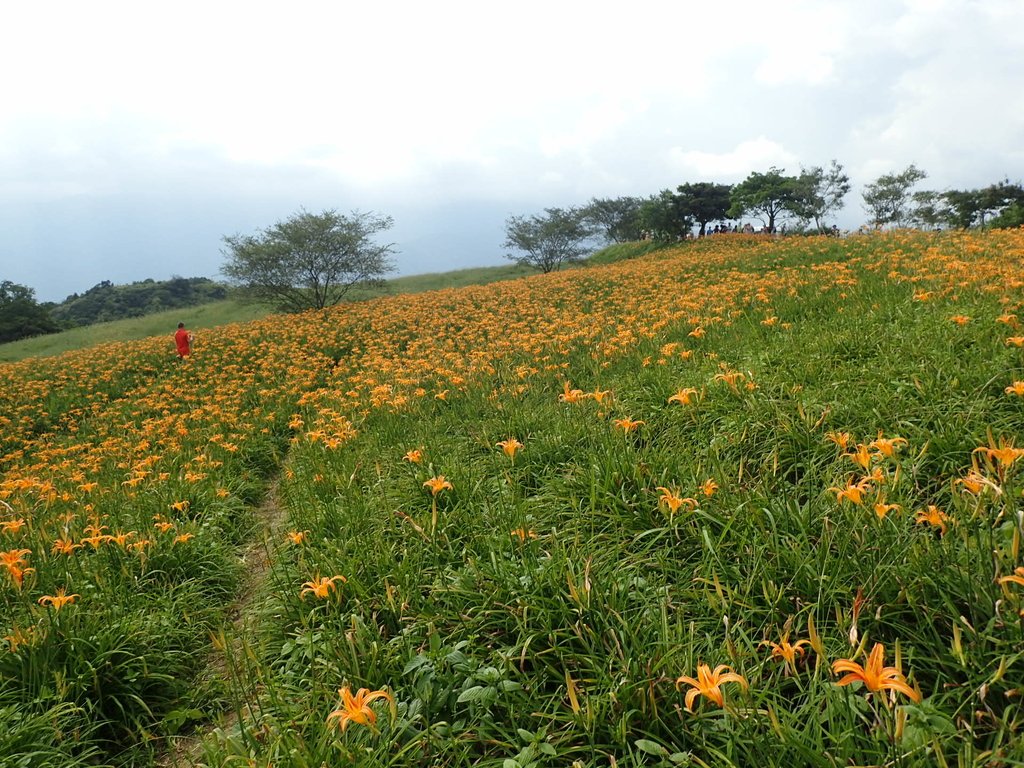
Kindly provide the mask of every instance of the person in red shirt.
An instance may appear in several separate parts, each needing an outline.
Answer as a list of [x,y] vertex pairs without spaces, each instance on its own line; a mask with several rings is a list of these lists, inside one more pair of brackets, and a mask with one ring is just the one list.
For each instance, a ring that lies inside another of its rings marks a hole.
[[174,336],[178,358],[186,358],[191,352],[191,348],[194,337],[185,327],[184,323],[179,323],[178,328]]

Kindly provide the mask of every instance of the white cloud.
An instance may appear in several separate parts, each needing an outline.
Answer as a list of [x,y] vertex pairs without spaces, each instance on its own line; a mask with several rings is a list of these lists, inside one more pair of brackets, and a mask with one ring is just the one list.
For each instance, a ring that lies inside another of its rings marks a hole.
[[[75,253],[41,241],[55,221],[67,220],[70,234],[90,226],[97,253],[121,253],[140,270],[151,218],[172,209],[182,219],[166,224],[191,254],[218,252],[216,233],[249,227],[301,205],[393,209],[483,203],[513,213],[583,202],[593,196],[644,195],[691,180],[733,182],[774,165],[792,171],[838,158],[859,184],[916,161],[937,185],[968,186],[1024,176],[1024,102],[1017,95],[1024,66],[1024,3],[1019,0],[777,0],[770,10],[756,0],[733,0],[728,6],[636,0],[627,7],[610,0],[525,0],[512,6],[457,0],[362,3],[310,0],[288,6],[264,0],[181,1],[173,6],[113,0],[54,0],[8,7],[0,65],[10,75],[0,88],[0,254],[20,231],[18,268],[51,260],[39,280],[50,279]],[[443,268],[446,253],[409,255],[426,268]],[[138,242],[112,245],[112,229],[141,232]],[[194,201],[203,200],[204,232],[190,218]],[[167,202],[152,213],[141,203],[153,194]],[[119,203],[118,215],[99,215]],[[62,220],[50,208],[72,211]]]
[[797,163],[797,156],[778,143],[762,136],[755,139],[742,142],[729,152],[715,153],[693,150],[685,151],[679,148],[671,148],[670,155],[673,165],[685,174],[694,174],[701,179],[721,181],[735,181],[743,178],[753,171],[765,172],[772,166],[793,168]]

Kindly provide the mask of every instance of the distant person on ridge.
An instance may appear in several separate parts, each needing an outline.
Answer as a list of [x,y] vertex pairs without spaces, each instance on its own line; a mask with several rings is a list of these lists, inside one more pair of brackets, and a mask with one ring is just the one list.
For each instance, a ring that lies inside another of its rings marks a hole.
[[194,339],[193,334],[186,330],[184,322],[179,322],[177,331],[174,336],[178,357],[183,359],[187,357],[191,352],[192,343]]

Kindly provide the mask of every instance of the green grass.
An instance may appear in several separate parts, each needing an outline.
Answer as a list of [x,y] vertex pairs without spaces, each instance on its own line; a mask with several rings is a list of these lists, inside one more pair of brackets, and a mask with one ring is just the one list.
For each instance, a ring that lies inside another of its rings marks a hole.
[[230,300],[225,300],[183,309],[165,311],[137,318],[131,318],[101,323],[72,329],[58,333],[21,340],[0,345],[0,362],[12,362],[31,357],[56,356],[72,350],[83,349],[105,343],[135,340],[156,336],[167,336],[169,348],[173,346],[173,335],[179,322],[185,322],[190,329],[201,330],[261,318],[268,314],[268,308]]
[[[999,579],[1021,568],[1021,453],[995,450],[1021,435],[1024,407],[1011,384],[1024,379],[1017,314],[1024,311],[1017,234],[782,240],[726,238],[630,257],[624,248],[613,265],[418,297],[411,294],[221,330],[186,363],[162,360],[154,343],[70,356],[52,387],[41,369],[11,366],[7,503],[32,524],[4,535],[4,547],[31,549],[32,578],[0,594],[3,626],[34,627],[36,642],[1,656],[0,722],[18,756],[38,747],[49,761],[148,762],[163,736],[206,718],[221,725],[203,743],[207,765],[540,768],[566,766],[1024,766],[1024,589]],[[252,535],[246,509],[276,473],[292,539],[269,542],[271,569],[238,644],[226,622],[227,675],[208,690],[190,690],[208,631],[218,626],[239,574],[231,552]],[[876,642],[922,698],[838,685],[837,659],[864,662]],[[50,546],[64,524],[80,543],[88,520],[157,540],[138,554],[109,544],[56,556]],[[704,666],[726,665],[745,681],[723,684],[724,706],[700,696],[689,711],[685,681]],[[394,701],[374,704],[375,722],[337,723],[341,687],[386,690]],[[37,603],[63,585],[82,596],[59,614]],[[91,723],[79,742],[44,730],[50,712],[55,722]],[[771,652],[782,641],[799,642],[800,654],[787,666]],[[945,530],[919,519],[931,507],[944,513]],[[513,460],[497,446],[511,437],[524,444]],[[334,576],[325,599],[303,588]],[[440,474],[452,484],[432,497],[426,485]],[[174,520],[175,531],[154,534],[152,520]],[[670,402],[685,387],[695,392],[690,406]],[[195,538],[179,547],[168,538],[186,530]],[[690,498],[670,514],[665,497]],[[237,721],[217,720],[221,709],[242,714]],[[842,498],[853,486],[865,499]]]
[[[201,330],[261,318],[273,313],[271,306],[234,300],[226,300],[183,309],[156,313],[140,317],[101,323],[0,345],[0,362],[12,362],[31,357],[51,356],[108,342],[133,340],[162,335],[172,336],[178,322],[185,322],[190,329]],[[537,273],[533,268],[511,264],[499,266],[462,269],[440,273],[429,273],[389,279],[382,288],[370,289],[353,289],[347,297],[348,301],[361,301],[385,296],[486,284],[495,281],[513,279]]]
[[[273,313],[271,306],[233,300],[226,300],[184,309],[156,313],[142,317],[95,324],[58,333],[0,344],[0,362],[13,362],[29,357],[51,356],[108,342],[136,340],[153,336],[172,335],[179,322],[185,322],[190,329],[201,330],[261,318]],[[528,276],[537,273],[535,269],[511,263],[506,265],[460,269],[446,272],[417,274],[390,279],[380,288],[369,289],[359,288],[351,290],[347,301],[358,301],[394,295],[411,294],[434,290],[459,288]],[[585,265],[600,265],[645,254],[658,248],[651,243],[628,243],[613,245],[600,250],[585,261]]]

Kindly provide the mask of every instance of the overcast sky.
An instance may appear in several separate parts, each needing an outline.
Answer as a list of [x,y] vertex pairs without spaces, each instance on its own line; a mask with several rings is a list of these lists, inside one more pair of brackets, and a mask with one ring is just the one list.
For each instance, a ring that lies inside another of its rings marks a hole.
[[843,162],[855,186],[837,223],[852,228],[866,220],[859,193],[863,184],[913,163],[930,173],[923,189],[971,188],[1024,174],[1024,0],[733,0],[726,4],[671,1],[367,2],[84,2],[8,3],[0,17],[0,278],[32,286],[39,300],[60,300],[106,279],[119,283],[174,275],[218,277],[223,235],[253,233],[298,210],[374,211],[394,216],[399,274],[503,263],[503,225],[507,216],[585,202],[593,197],[645,196],[691,181],[739,182],[752,171]]

